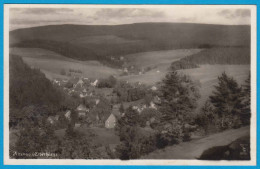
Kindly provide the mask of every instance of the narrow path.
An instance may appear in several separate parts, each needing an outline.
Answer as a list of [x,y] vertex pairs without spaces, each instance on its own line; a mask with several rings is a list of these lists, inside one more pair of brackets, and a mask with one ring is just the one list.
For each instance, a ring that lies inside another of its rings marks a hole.
[[221,133],[217,133],[201,139],[195,140],[193,140],[189,142],[184,142],[177,145],[166,147],[165,149],[157,150],[145,156],[141,157],[143,159],[195,159],[199,157],[206,150],[212,147],[217,146],[222,146],[227,145],[239,138],[250,134],[250,128],[251,127],[248,126],[237,129],[232,129]]

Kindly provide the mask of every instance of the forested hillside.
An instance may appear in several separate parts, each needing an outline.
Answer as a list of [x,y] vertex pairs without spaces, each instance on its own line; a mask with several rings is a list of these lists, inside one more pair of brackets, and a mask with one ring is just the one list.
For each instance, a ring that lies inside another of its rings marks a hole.
[[46,116],[50,115],[54,113],[59,109],[62,104],[64,100],[64,96],[60,90],[54,87],[50,81],[46,78],[44,74],[37,69],[32,69],[24,63],[21,57],[12,55],[10,57],[10,82],[9,80],[10,88],[10,126],[16,125],[25,118],[36,118],[40,116]]
[[37,47],[46,49],[80,60],[98,60],[104,63],[119,67],[122,63],[117,59],[111,59],[112,56],[116,58],[123,55],[134,53],[150,51],[164,50],[186,48],[198,48],[221,47],[250,47],[250,26],[241,25],[237,26],[211,25],[204,24],[170,23],[135,23],[137,24],[115,25],[61,25],[55,25],[30,28],[15,30],[10,32],[10,42],[11,46],[28,47]]
[[201,51],[201,52],[194,54],[182,59],[196,64],[250,64],[250,48],[243,48],[239,47],[241,48],[213,48]]

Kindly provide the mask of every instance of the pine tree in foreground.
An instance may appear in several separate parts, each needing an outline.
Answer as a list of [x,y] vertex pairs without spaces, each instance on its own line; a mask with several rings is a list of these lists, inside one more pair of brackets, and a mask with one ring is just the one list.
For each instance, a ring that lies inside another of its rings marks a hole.
[[243,94],[242,89],[235,80],[231,77],[227,76],[228,75],[224,72],[218,79],[219,81],[217,86],[215,86],[215,90],[213,91],[213,95],[210,96],[210,100],[214,107],[214,112],[219,116],[220,120],[219,125],[220,129],[225,129],[235,127],[239,127],[241,123],[240,115],[243,113],[243,104],[242,102],[243,98]]
[[167,145],[173,144],[177,142],[184,137],[184,128],[185,124],[189,123],[191,119],[191,114],[197,106],[197,99],[200,97],[198,89],[196,85],[189,77],[185,75],[180,75],[176,70],[171,70],[166,76],[163,80],[160,86],[161,96],[160,94],[161,103],[159,106],[159,111],[161,112],[162,116],[160,120],[160,143],[159,147],[163,147]]

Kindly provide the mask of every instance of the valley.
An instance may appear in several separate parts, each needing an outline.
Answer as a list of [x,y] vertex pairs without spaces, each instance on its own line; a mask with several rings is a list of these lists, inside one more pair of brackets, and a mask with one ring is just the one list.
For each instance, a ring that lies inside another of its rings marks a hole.
[[[248,80],[250,73],[250,27],[242,25],[233,26],[198,24],[168,23],[139,23],[133,24],[107,26],[101,25],[53,25],[15,30],[10,32],[10,65],[11,79],[10,136],[11,149],[16,148],[27,149],[21,144],[37,137],[46,139],[45,143],[36,143],[45,145],[44,149],[60,153],[60,158],[115,159],[119,158],[124,160],[133,159],[198,159],[202,153],[212,147],[228,145],[244,136],[248,137],[250,121],[250,107],[248,110]],[[231,137],[223,142],[222,137]],[[214,102],[221,102],[221,108]],[[208,104],[209,96],[213,96]],[[227,113],[222,116],[222,111]]]

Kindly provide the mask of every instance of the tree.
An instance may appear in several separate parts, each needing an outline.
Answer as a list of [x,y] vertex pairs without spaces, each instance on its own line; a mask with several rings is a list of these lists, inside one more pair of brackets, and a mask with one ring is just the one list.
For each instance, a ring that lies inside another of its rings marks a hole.
[[[50,126],[46,125],[41,127],[40,129],[38,126],[26,125],[20,131],[18,139],[13,150],[19,153],[23,153],[32,154],[36,152],[46,152],[55,153],[58,149],[58,140],[54,134],[54,129]],[[23,156],[18,158],[36,158],[38,157],[33,157],[29,155],[30,156]],[[28,123],[30,123],[29,120]]]
[[102,158],[100,153],[97,149],[95,144],[93,144],[92,137],[91,135],[86,135],[75,130],[74,130],[72,126],[68,126],[66,133],[59,146],[59,149],[60,153],[59,158],[66,159],[95,159]]
[[215,91],[213,91],[213,95],[210,96],[210,100],[214,107],[214,110],[221,119],[220,129],[224,129],[234,127],[238,127],[240,124],[240,116],[242,112],[243,108],[242,99],[243,101],[243,94],[242,89],[238,84],[232,77],[228,77],[226,73],[224,72],[218,79],[219,81],[217,86],[215,86]]
[[145,108],[140,115],[140,119],[139,122],[142,127],[144,127],[148,124],[149,126],[153,128],[154,127],[156,126],[159,120],[160,116],[160,112],[158,110],[151,108]]
[[187,76],[178,74],[176,70],[171,70],[166,76],[163,80],[160,87],[161,97],[160,95],[161,103],[161,104],[159,108],[162,113],[162,121],[160,122],[166,123],[170,122],[175,119],[177,119],[181,121],[186,121],[189,117],[189,113],[191,113],[197,106],[197,100],[200,96],[198,89],[195,83]]
[[207,100],[201,109],[200,113],[195,118],[195,123],[200,127],[203,129],[204,129],[206,135],[207,135],[209,131],[208,132],[210,125],[211,125],[215,123],[214,121],[215,117],[213,113],[213,108],[209,100]]
[[181,140],[184,134],[184,127],[185,123],[189,123],[191,120],[191,113],[197,106],[197,100],[200,96],[197,86],[188,76],[179,74],[172,68],[170,71],[162,81],[159,88],[160,94],[159,96],[161,101],[160,105],[158,105],[159,110],[162,114],[160,120],[159,133],[159,137],[160,143],[159,147],[163,147],[170,144],[173,144]]
[[132,106],[129,106],[125,111],[125,115],[123,117],[119,118],[116,126],[116,131],[120,131],[119,132],[120,137],[124,138],[125,137],[123,133],[123,130],[122,129],[126,126],[135,126],[139,125],[139,117],[140,117],[138,112],[135,110],[134,110]]
[[112,76],[109,76],[108,81],[110,86],[113,87],[116,85],[117,81],[117,80],[114,76],[110,75]]
[[116,126],[116,130],[120,138],[121,144],[116,147],[117,153],[119,158],[124,160],[129,159],[134,159],[140,156],[140,153],[138,153],[139,151],[135,148],[139,147],[140,149],[140,144],[138,144],[138,140],[140,137],[138,136],[139,116],[138,112],[135,110],[134,110],[132,106],[129,106],[125,111],[125,115],[119,119]]

